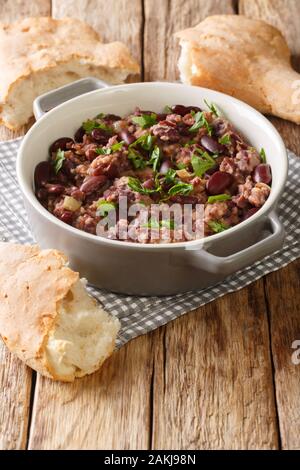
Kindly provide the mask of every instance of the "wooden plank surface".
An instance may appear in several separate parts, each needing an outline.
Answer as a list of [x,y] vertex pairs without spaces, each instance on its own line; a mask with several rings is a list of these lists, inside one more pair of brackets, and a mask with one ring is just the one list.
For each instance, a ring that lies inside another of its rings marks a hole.
[[[8,352],[0,339],[0,450],[6,449],[23,449],[26,447],[28,426],[29,422],[29,409],[31,386],[32,374],[31,370]],[[16,19],[28,16],[49,15],[51,10],[50,0],[36,0],[33,2],[25,2],[22,0],[0,0],[0,22],[10,22]],[[0,126],[0,140],[6,140],[24,134],[25,128],[17,133],[7,130],[4,126]]]
[[[285,448],[296,448],[300,446],[299,427],[299,404],[300,367],[291,363],[292,341],[300,338],[300,322],[297,307],[299,292],[298,262],[238,292],[229,295],[195,311],[148,335],[136,339],[117,352],[107,363],[101,372],[72,384],[59,384],[43,378],[38,378],[35,391],[29,441],[29,449],[80,449],[103,448],[107,449],[222,448],[278,448],[281,444]],[[97,29],[105,41],[121,40],[127,43],[137,59],[143,59],[145,80],[178,80],[176,65],[179,49],[171,34],[175,31],[195,24],[209,14],[234,12],[238,2],[229,0],[116,0],[108,4],[102,0],[52,0],[52,12],[55,17],[74,16],[84,19]],[[0,434],[0,448],[25,448],[29,409],[31,372],[1,348],[0,353]],[[251,16],[262,17],[281,28],[286,34],[293,51],[295,64],[300,53],[300,33],[296,31],[300,16],[297,0],[239,0],[239,11]],[[0,21],[6,21],[23,15],[46,14],[50,11],[50,3],[43,0],[33,2],[0,0]],[[298,127],[279,119],[271,118],[290,148],[300,153],[300,136]],[[15,135],[0,128],[0,140]],[[276,403],[275,398],[273,377],[276,385]],[[279,417],[280,436],[276,422]],[[285,302],[283,315],[281,301]]]
[[[280,430],[281,444],[283,449],[300,449],[300,437],[299,433],[300,425],[300,365],[292,363],[292,343],[296,340],[300,340],[300,318],[298,309],[300,284],[299,279],[300,261],[298,260],[287,267],[266,277],[265,282],[270,321],[270,332],[277,405]],[[240,0],[240,12],[253,17],[262,19],[279,28],[285,36],[292,51],[294,67],[300,70],[300,6],[298,0]],[[282,135],[288,148],[300,155],[300,126],[278,119],[272,118],[273,123]]]

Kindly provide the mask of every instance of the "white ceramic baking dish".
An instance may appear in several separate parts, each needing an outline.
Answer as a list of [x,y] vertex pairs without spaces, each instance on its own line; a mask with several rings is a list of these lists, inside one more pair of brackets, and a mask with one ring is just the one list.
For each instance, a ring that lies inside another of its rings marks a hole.
[[[43,248],[58,248],[69,256],[71,265],[96,286],[120,293],[147,295],[173,294],[206,287],[218,283],[222,279],[280,248],[284,238],[284,230],[276,214],[276,207],[286,182],[288,165],[285,146],[279,134],[269,121],[257,111],[240,101],[224,94],[211,90],[174,83],[140,83],[101,88],[104,84],[94,79],[86,79],[39,98],[34,107],[36,117],[40,117],[26,135],[19,149],[17,161],[17,176],[30,222],[37,241]],[[161,112],[165,105],[182,104],[204,107],[203,99],[217,104],[224,114],[257,149],[264,148],[273,174],[272,188],[268,200],[256,214],[238,225],[223,232],[206,238],[202,241],[197,240],[183,243],[146,245],[101,238],[76,229],[60,221],[45,209],[35,197],[33,183],[34,169],[37,163],[47,158],[49,145],[60,136],[72,136],[83,120],[90,118],[101,112],[123,115],[133,110],[135,106]],[[43,115],[42,108],[50,109],[55,102],[69,99]],[[76,94],[86,91],[90,86],[94,91],[72,98]]]

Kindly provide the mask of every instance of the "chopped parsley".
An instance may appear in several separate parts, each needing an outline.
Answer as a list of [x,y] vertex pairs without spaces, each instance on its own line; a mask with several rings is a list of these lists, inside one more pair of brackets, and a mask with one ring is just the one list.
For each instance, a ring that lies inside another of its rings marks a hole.
[[108,133],[113,133],[113,129],[105,124],[104,123],[93,120],[88,120],[84,122],[83,121],[82,126],[86,133],[90,134],[94,129],[101,129]]
[[143,114],[140,116],[133,116],[131,119],[131,121],[139,126],[143,129],[150,127],[156,123],[157,121],[157,115],[154,113],[150,113],[152,114]]
[[158,181],[156,181],[156,187],[153,189],[148,189],[143,187],[142,184],[139,179],[133,177],[129,177],[128,180],[128,187],[134,191],[143,194],[149,194],[157,192],[161,190],[161,186],[158,184]]
[[149,134],[145,134],[141,136],[135,141],[131,144],[130,143],[129,148],[135,147],[138,145],[140,145],[144,150],[149,151],[151,150],[154,144],[155,138],[155,137]]
[[146,167],[147,163],[141,154],[136,150],[132,148],[129,148],[128,154],[128,158],[132,163],[135,169],[143,169]]
[[221,221],[213,220],[209,222],[208,221],[208,225],[213,232],[216,233],[220,233],[228,229],[229,227]]
[[229,200],[231,200],[231,196],[227,194],[218,194],[220,195],[209,196],[207,202],[211,204],[217,202]]
[[175,225],[174,220],[165,220],[159,221],[155,219],[149,219],[149,220],[146,224],[142,224],[142,227],[145,228],[157,229],[162,228],[174,229]]
[[184,169],[188,168],[186,167],[188,166],[181,162],[177,163],[176,165],[179,170]]
[[192,184],[184,183],[177,183],[169,189],[168,193],[170,196],[179,195],[189,195],[193,189],[193,185]]
[[204,102],[209,109],[211,113],[215,115],[217,118],[219,115],[218,111],[214,103],[212,103],[209,105],[207,101],[204,98]]
[[266,163],[267,159],[266,161],[266,154],[264,148],[261,148],[260,153],[260,155],[262,163]]
[[168,184],[173,184],[177,175],[176,170],[172,169],[169,169],[166,174],[164,178],[164,181]]
[[98,115],[97,113],[96,119],[103,119],[105,117],[105,113],[99,113]]
[[207,152],[203,152],[199,149],[201,153],[200,157],[194,154],[192,155],[191,162],[195,175],[201,177],[205,174],[204,173],[215,166],[215,162],[214,158],[210,156]]
[[121,141],[114,144],[111,147],[107,148],[96,148],[96,150],[95,150],[98,155],[109,155],[113,152],[119,151],[123,146],[124,142],[125,141]]
[[58,149],[54,162],[54,170],[57,175],[60,170],[61,170],[63,163],[63,162],[65,159],[64,151],[60,149]]
[[227,134],[225,134],[225,135],[220,138],[219,138],[218,142],[223,145],[227,145],[231,143],[231,137]]
[[106,217],[108,214],[110,212],[116,208],[116,204],[112,202],[109,202],[103,199],[104,200],[99,200],[97,203],[97,215],[99,216]]
[[153,150],[150,157],[149,164],[152,165],[154,173],[155,171],[156,173],[161,157],[161,153],[160,148],[156,145]]
[[172,108],[168,105],[166,105],[164,109],[165,113],[170,114],[174,113],[173,112]]
[[190,132],[197,132],[200,128],[205,127],[206,127],[207,131],[210,136],[212,135],[212,127],[207,120],[204,115],[204,113],[199,111],[194,116],[195,121],[194,123],[189,129]]

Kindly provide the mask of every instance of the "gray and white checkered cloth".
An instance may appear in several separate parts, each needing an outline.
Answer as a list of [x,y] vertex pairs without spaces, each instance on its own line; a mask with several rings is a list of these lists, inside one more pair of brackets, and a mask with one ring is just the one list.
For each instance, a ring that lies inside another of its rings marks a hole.
[[[106,310],[110,312],[121,320],[122,327],[118,341],[119,347],[134,337],[144,334],[159,327],[191,310],[210,302],[228,293],[239,290],[265,275],[286,265],[300,256],[299,234],[300,206],[299,196],[300,192],[300,159],[289,151],[289,173],[287,185],[279,205],[279,215],[286,229],[286,239],[282,249],[247,268],[233,275],[217,285],[203,290],[165,297],[140,297],[121,295],[90,287],[90,292],[103,304]],[[27,218],[23,204],[20,190],[17,183],[15,170],[16,156],[21,139],[0,143],[0,238],[4,241],[12,241],[20,243],[33,243],[34,239]]]

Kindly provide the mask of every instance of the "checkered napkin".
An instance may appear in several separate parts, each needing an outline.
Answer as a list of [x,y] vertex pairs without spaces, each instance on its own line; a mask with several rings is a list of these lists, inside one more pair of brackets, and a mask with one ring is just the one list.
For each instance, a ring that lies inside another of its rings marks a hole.
[[[300,253],[299,234],[300,204],[299,198],[300,192],[300,158],[296,157],[292,152],[288,152],[289,160],[289,174],[286,188],[279,205],[279,215],[286,229],[286,236],[285,243],[282,249],[247,268],[233,275],[215,286],[206,289],[174,296],[160,297],[141,297],[121,295],[90,287],[90,292],[104,305],[105,309],[120,319],[122,326],[118,341],[119,347],[134,337],[144,334],[159,327],[191,310],[210,302],[228,293],[239,290],[265,275],[282,267],[299,257]],[[24,243],[33,243],[34,239],[30,229],[22,201],[22,197],[16,179],[15,167],[16,155],[21,139],[0,143],[0,240]]]

